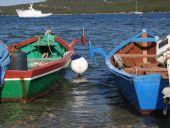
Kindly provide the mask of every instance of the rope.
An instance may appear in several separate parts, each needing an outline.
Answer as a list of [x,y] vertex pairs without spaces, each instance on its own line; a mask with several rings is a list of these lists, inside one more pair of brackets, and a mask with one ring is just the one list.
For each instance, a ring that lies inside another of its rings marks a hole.
[[73,51],[68,51],[66,52],[65,52],[63,56],[65,57],[68,53],[72,53],[75,54],[75,52]]
[[50,47],[50,39],[48,37],[48,45],[50,53],[55,56],[56,54],[52,52],[52,51]]
[[38,36],[38,58],[40,58],[40,53],[39,48],[40,36]]

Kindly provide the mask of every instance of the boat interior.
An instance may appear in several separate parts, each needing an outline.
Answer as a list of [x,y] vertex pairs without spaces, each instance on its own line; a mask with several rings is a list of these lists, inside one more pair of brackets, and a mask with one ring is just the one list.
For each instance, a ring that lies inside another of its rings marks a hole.
[[28,69],[30,69],[39,66],[48,62],[55,61],[62,58],[65,54],[67,50],[66,48],[56,41],[55,42],[55,37],[57,36],[51,35],[46,35],[42,37],[39,37],[39,39],[29,44],[22,47],[21,46],[21,51],[22,51],[26,54],[27,64]]
[[[111,57],[111,61],[114,66],[131,74],[137,75],[156,74],[161,74],[162,78],[167,78],[168,80],[168,72],[166,66],[164,65],[159,64],[156,59],[156,43],[154,42],[130,42],[130,43],[119,50]],[[147,35],[143,35],[146,37],[147,37]],[[143,36],[139,37],[142,38]]]

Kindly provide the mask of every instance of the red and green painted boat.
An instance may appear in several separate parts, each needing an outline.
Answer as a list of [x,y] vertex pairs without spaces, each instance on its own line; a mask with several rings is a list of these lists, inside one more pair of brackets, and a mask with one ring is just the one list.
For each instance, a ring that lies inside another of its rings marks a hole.
[[74,54],[74,50],[73,46],[78,43],[80,42],[83,44],[85,43],[85,39],[83,35],[81,39],[75,39],[70,43],[68,43],[61,38],[61,37],[53,35],[49,31],[43,36],[35,37],[31,38],[19,43],[10,45],[8,47],[9,53],[10,51],[11,61],[7,71],[6,72],[4,80],[4,84],[2,88],[1,89],[1,102],[7,102],[18,101],[26,103],[26,102],[30,102],[34,100],[39,97],[43,96],[53,89],[56,85],[56,81],[63,77],[66,69],[70,63],[71,59]]

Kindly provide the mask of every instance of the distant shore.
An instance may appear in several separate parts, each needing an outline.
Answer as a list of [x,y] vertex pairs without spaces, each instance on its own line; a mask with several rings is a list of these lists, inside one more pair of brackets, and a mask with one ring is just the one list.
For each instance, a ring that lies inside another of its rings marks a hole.
[[[43,14],[44,13],[52,13],[55,15],[63,15],[82,14],[113,14],[128,13],[136,11],[135,0],[121,0],[117,1],[109,0],[73,0],[75,1],[69,0],[46,0],[45,2],[35,3],[33,7],[37,10],[41,10]],[[170,12],[170,5],[169,7],[170,0],[138,0],[138,4],[137,11],[144,12],[144,13],[147,12]],[[16,10],[17,9],[28,9],[29,4],[22,4],[24,5],[6,6],[0,6],[0,15],[8,15],[12,16],[13,15],[17,15]]]
[[[108,15],[111,14],[109,15],[116,14],[135,14],[132,12],[127,13],[123,12],[117,12],[115,13],[74,13],[70,14],[72,13],[58,14],[52,14],[52,16],[58,16],[71,15],[106,15],[104,14]],[[166,11],[168,12],[143,12],[142,16],[143,14],[152,13],[170,13],[170,11]],[[0,13],[0,16],[19,16],[17,14],[13,15],[1,15]]]

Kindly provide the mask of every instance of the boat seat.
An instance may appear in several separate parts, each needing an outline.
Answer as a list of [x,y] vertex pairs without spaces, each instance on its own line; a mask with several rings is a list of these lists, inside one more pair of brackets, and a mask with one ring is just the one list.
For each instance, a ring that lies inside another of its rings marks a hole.
[[29,58],[27,59],[28,65],[28,69],[31,69],[42,65],[50,62],[55,61],[58,59],[56,58]]
[[143,58],[150,58],[150,60],[155,61],[151,63],[156,63],[156,61],[152,60],[155,58],[155,54],[146,54],[148,55],[142,54],[114,54],[120,56],[122,59],[122,63],[123,63],[125,67],[130,67],[139,66],[143,65],[144,61],[143,63]]
[[141,67],[144,68],[149,68],[158,67],[159,62],[158,64],[158,62],[152,63],[149,62],[141,64]]
[[123,64],[122,60],[123,61],[121,57],[117,54],[116,54],[113,56],[115,61],[120,69],[123,69],[124,68]]
[[134,57],[132,58],[146,58],[144,57],[149,58],[155,58],[157,56],[154,54],[145,54],[147,55],[143,54],[116,54],[114,55],[119,55],[121,57],[130,58]]
[[149,73],[149,71],[153,72],[151,71],[158,72],[167,72],[167,68],[156,67],[148,68],[134,67],[132,68],[126,68],[124,69],[128,71],[132,70],[136,70],[136,69],[140,71],[148,71]]
[[168,78],[168,75],[167,68],[157,67],[149,67],[151,68],[147,67],[149,68],[135,67],[131,67],[133,68],[125,68],[125,71],[131,74],[139,75],[152,74],[159,74],[164,78]]
[[51,43],[49,43],[49,44],[45,42],[46,43],[35,43],[30,46],[50,46],[48,45],[52,46],[55,46],[57,44],[55,42]]
[[57,58],[28,58],[27,61],[30,62],[49,62],[57,60]]

